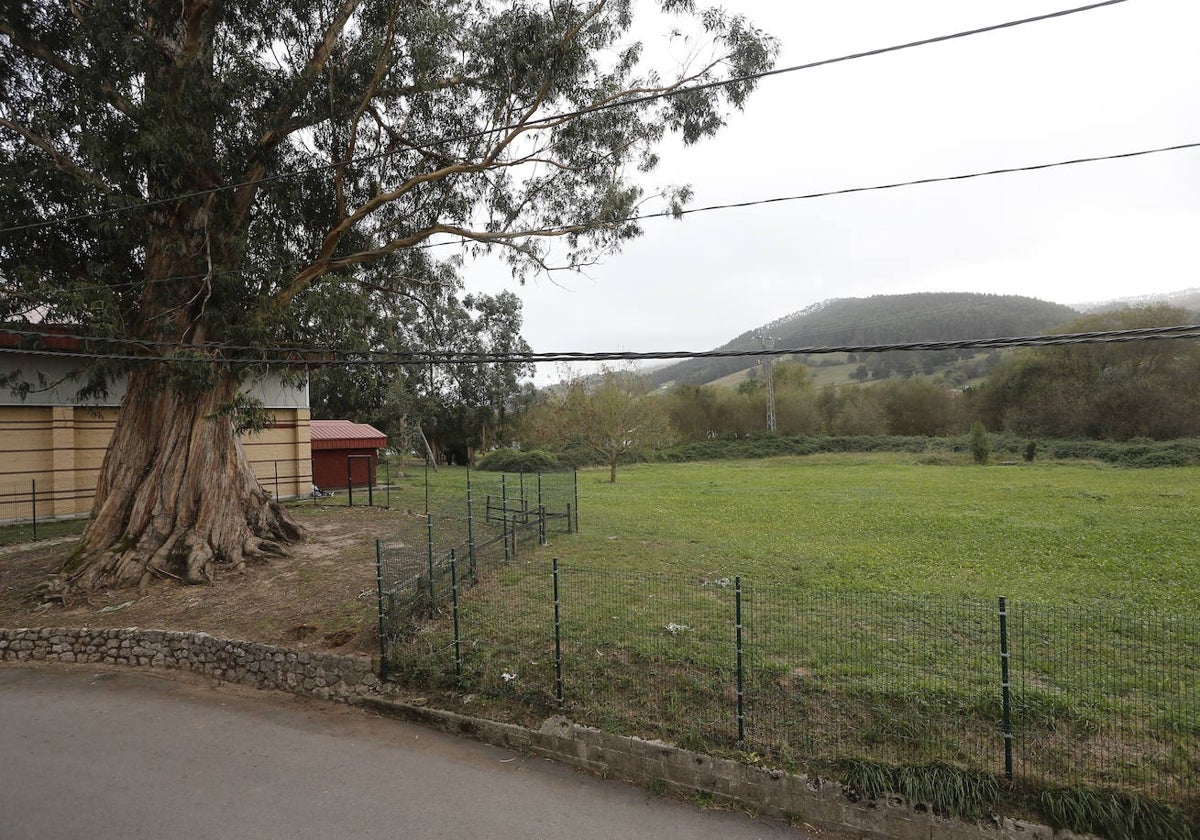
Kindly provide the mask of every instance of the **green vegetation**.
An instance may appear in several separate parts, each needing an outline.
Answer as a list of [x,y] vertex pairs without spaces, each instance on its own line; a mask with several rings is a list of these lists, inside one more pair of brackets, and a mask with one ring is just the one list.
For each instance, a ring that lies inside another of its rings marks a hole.
[[[86,524],[87,519],[57,519],[59,520],[38,521],[36,529],[36,540],[52,539],[65,536],[76,536],[82,533]],[[0,545],[6,545],[30,542],[35,539],[33,524],[27,521],[8,525],[0,526]]]
[[977,421],[970,430],[970,447],[974,462],[978,465],[986,465],[992,456],[991,444],[986,431],[982,423]]
[[[610,731],[664,738],[680,745],[843,778],[865,796],[884,789],[939,812],[970,815],[989,809],[1004,768],[996,595],[1007,594],[1016,783],[1000,785],[1008,814],[1039,807],[1039,791],[1072,787],[1111,792],[1116,801],[1152,803],[1140,811],[1184,819],[1156,802],[1189,807],[1198,765],[1194,664],[1200,656],[1200,624],[1189,617],[1200,588],[1193,566],[1200,540],[1191,522],[1200,491],[1198,467],[1132,470],[1091,463],[1023,462],[981,468],[965,446],[960,452],[829,454],[750,461],[633,466],[612,486],[602,471],[581,472],[582,534],[553,536],[551,548],[502,567],[467,596],[460,617],[466,652],[461,676],[450,677],[451,624],[445,619],[423,625],[391,651],[395,672],[412,674],[423,690],[445,688],[445,703],[468,694],[472,710],[532,723],[557,709],[548,557],[560,557],[564,714]],[[739,742],[733,633],[736,574],[742,576],[746,741]],[[439,475],[436,481],[461,484],[461,476]]]
[[[616,483],[618,464],[659,449],[671,439],[670,425],[660,401],[649,395],[643,378],[629,370],[605,368],[599,375],[588,379],[575,376],[560,391],[544,393],[541,399],[528,407],[522,422],[522,439],[527,442],[564,449],[582,449],[609,467],[609,482]],[[575,461],[571,458],[565,458],[567,464]]]
[[561,468],[559,460],[553,455],[543,450],[527,450],[501,449],[491,453],[478,463],[477,468],[486,471],[520,473],[532,473],[553,471]]
[[1187,612],[1200,599],[1200,581],[1193,567],[1200,545],[1193,516],[1200,500],[1200,468],[1125,470],[1090,464],[1067,465],[1044,462],[984,468],[971,465],[969,454],[863,454],[630,467],[620,487],[603,486],[598,473],[584,472],[580,478],[585,514],[583,532],[559,550],[560,558],[610,568],[728,574],[738,571],[760,582],[876,591],[993,597],[1000,594],[1051,603],[1085,603],[1105,598],[1126,606]]
[[910,805],[927,807],[934,813],[974,820],[980,819],[992,811],[1000,798],[999,788],[994,777],[988,774],[966,771],[941,763],[897,767],[861,760],[848,760],[840,764],[842,782],[863,798],[878,799],[890,794],[902,796]]
[[[876,353],[793,354],[721,375],[724,363],[745,364],[745,359],[700,359],[657,370],[644,377],[646,383],[663,385],[652,394],[669,421],[673,447],[658,433],[625,450],[611,442],[628,443],[634,435],[609,433],[604,453],[612,467],[633,457],[676,461],[702,458],[753,457],[833,451],[850,439],[849,451],[876,451],[911,447],[896,438],[937,438],[923,446],[958,451],[962,437],[978,446],[993,443],[996,456],[1035,458],[1039,439],[1057,441],[1048,451],[1050,458],[1096,458],[1144,467],[1196,463],[1197,449],[1186,440],[1200,435],[1200,345],[1193,340],[1177,339],[1016,349],[979,354],[963,351],[899,351]],[[854,301],[837,301],[804,315],[829,319],[829,337],[851,335],[845,341],[864,342],[888,329],[887,341],[944,338],[963,331],[974,337],[1002,333],[1033,334],[1036,320],[1071,311],[1025,299],[949,295],[952,302],[920,314],[903,309],[919,303],[934,304],[939,296],[917,295]],[[587,424],[581,416],[561,414],[546,424],[544,405],[565,401],[561,394],[531,395],[514,408],[525,415],[514,431],[520,445],[551,447],[565,464],[593,463],[579,448]],[[1150,305],[1092,315],[1054,326],[1054,331],[1074,333],[1176,326],[1197,320],[1193,312],[1164,305]],[[857,332],[844,322],[860,303],[875,306],[885,301],[902,307],[904,318],[882,318]],[[748,333],[725,347],[742,351],[759,339]],[[612,376],[607,374],[590,387],[598,395]],[[636,384],[627,375],[622,390],[636,393]],[[971,449],[980,464],[989,460],[982,450]],[[1114,443],[1131,444],[1127,449],[1105,447]],[[574,437],[575,452],[562,451]],[[1170,448],[1183,440],[1183,452]],[[627,422],[618,429],[641,428]]]
[[[848,453],[885,453],[906,454],[924,463],[956,463],[955,456],[970,451],[968,436],[940,437],[889,435],[855,436],[794,436],[761,434],[738,439],[714,439],[681,443],[661,450],[653,455],[654,460],[668,462],[710,461],[740,459],[759,459],[791,455],[799,456]],[[1027,441],[1013,435],[1001,433],[990,435],[993,454],[1003,462],[1015,461],[1019,457],[1031,462],[1039,454],[1051,460],[1074,462],[1096,462],[1127,467],[1200,466],[1200,439],[1193,438],[1159,442],[1144,440],[1125,442],[1074,440]],[[582,466],[594,464],[594,460],[585,459],[567,462]]]
[[[1200,434],[1200,345],[1194,339],[1039,348],[1014,354],[990,376],[980,392],[976,411],[989,428],[1019,434],[1066,438],[1094,438],[1117,441],[1140,437],[1163,440]],[[1068,325],[1066,332],[1125,330],[1195,323],[1195,313],[1161,304],[1103,313],[1082,318]]]
[[1056,829],[1065,829],[1079,833],[1092,833],[1114,840],[1143,840],[1148,837],[1157,840],[1191,840],[1197,835],[1184,814],[1171,807],[1146,801],[1136,795],[1100,790],[1082,788],[1047,791],[1042,795],[1040,803],[1042,812]]

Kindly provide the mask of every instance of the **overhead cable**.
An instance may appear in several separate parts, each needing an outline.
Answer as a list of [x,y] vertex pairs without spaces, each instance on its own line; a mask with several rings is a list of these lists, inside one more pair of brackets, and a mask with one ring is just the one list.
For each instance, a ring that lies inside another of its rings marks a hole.
[[[907,187],[968,180],[992,176],[1037,171],[1082,164],[1135,158],[1162,153],[1200,148],[1199,141],[1140,150],[1074,158],[1065,160],[985,170],[945,176],[937,176],[865,186],[841,188],[817,192],[725,203],[694,208],[637,215],[614,220],[608,224],[614,225],[663,218],[672,218],[720,210],[739,209],[772,204],[824,198]],[[199,279],[220,276],[231,276],[250,273],[250,269],[224,268],[191,275],[147,279],[117,284],[94,284],[69,287],[69,291],[104,290]],[[445,247],[461,244],[467,240],[453,240],[415,246],[421,249]],[[533,235],[561,232],[575,226],[566,225],[532,231]]]
[[[18,354],[161,364],[233,364],[315,368],[353,366],[403,366],[437,364],[523,364],[557,362],[639,361],[810,355],[845,353],[865,354],[902,351],[986,350],[991,349],[1106,344],[1200,338],[1200,324],[1046,335],[954,340],[736,350],[631,352],[587,352],[507,353],[443,350],[377,351],[360,352],[337,350],[338,356],[320,349],[294,350],[285,356],[271,356],[270,353],[289,352],[279,348],[238,348],[220,345],[191,345],[154,342],[153,346],[187,352],[182,356],[111,353],[12,347],[0,347],[0,355]],[[138,346],[144,344],[133,339],[104,338],[95,341]],[[29,337],[27,331],[0,327],[0,334]],[[46,333],[45,338],[60,340],[75,337]]]
[[[624,99],[547,116],[540,119],[430,140],[426,145],[435,146],[478,139],[498,132],[549,127],[559,122],[629,106],[647,104],[654,101],[762,79],[901,51],[1050,20],[1123,3],[1129,0],[1103,0],[1085,5],[980,27],[771,70]],[[343,160],[233,183],[165,198],[135,202],[121,207],[83,213],[59,215],[35,222],[0,228],[0,234],[27,231],[63,223],[103,217],[170,204],[210,195],[351,166],[362,165],[405,153],[406,148],[373,153]]]

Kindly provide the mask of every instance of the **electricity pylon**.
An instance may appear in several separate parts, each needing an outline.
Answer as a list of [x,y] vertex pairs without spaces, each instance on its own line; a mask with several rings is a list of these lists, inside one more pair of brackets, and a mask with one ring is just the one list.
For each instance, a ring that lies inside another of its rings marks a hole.
[[[767,356],[763,359],[764,379],[766,388],[767,404],[767,412],[766,419],[768,432],[776,432],[776,422],[775,401],[772,372],[773,368],[773,356]],[[761,335],[756,336],[764,350],[774,349],[774,345],[778,338],[773,336],[765,336]],[[767,341],[772,344],[768,347]]]

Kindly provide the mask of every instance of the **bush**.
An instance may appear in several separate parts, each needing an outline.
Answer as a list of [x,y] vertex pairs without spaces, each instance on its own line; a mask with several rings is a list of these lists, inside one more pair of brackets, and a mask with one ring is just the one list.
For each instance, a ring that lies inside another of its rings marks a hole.
[[[823,453],[869,453],[886,452],[930,455],[945,453],[976,456],[976,435],[969,434],[952,437],[881,435],[845,436],[772,435],[764,434],[693,441],[665,448],[647,458],[630,455],[623,456],[619,463],[626,464],[647,460],[674,463],[711,460],[755,459],[782,456],[800,456]],[[1128,467],[1158,467],[1200,465],[1200,439],[1191,438],[1168,441],[1134,441],[1066,440],[1038,442],[1009,433],[989,433],[983,430],[983,441],[990,457],[1032,460],[1039,453],[1050,459],[1097,461]],[[555,454],[560,469],[604,465],[604,459],[588,447],[573,446]],[[516,466],[492,467],[492,458],[502,453],[492,453],[479,468],[518,471]],[[517,455],[523,454],[515,450],[504,450]]]
[[991,455],[991,443],[982,422],[976,421],[970,429],[970,447],[972,456],[976,464],[985,465],[989,462]]
[[562,468],[558,458],[543,450],[528,450],[502,449],[490,453],[478,462],[477,470],[516,473],[532,473],[553,471]]

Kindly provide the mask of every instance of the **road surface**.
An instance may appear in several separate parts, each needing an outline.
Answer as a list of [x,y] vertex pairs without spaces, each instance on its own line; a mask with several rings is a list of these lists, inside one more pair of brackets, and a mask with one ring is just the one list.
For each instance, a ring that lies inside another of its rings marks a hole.
[[589,776],[562,766],[331,704],[168,679],[137,671],[0,667],[0,840],[208,839],[265,840],[279,838],[451,840],[525,838],[728,840],[834,838],[737,813],[704,810],[630,786]]

